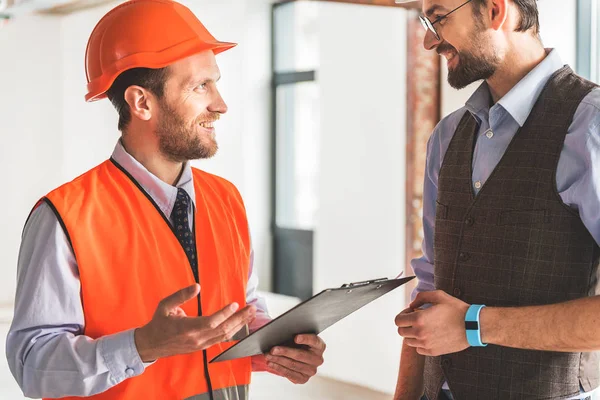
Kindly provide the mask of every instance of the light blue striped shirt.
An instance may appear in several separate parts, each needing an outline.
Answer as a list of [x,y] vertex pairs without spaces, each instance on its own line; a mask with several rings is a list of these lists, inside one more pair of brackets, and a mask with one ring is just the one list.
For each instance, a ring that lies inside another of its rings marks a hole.
[[[435,210],[439,173],[446,151],[464,113],[469,111],[480,124],[473,159],[472,185],[475,193],[482,187],[500,160],[517,131],[526,121],[543,88],[553,73],[564,66],[557,50],[551,50],[545,59],[495,104],[491,104],[489,88],[485,82],[476,90],[463,107],[443,119],[434,130],[428,142],[423,199],[423,220],[424,238],[422,246],[423,256],[413,260],[411,264],[419,283],[412,295],[413,300],[418,292],[434,290],[433,259],[433,235],[435,227]],[[578,108],[567,134],[559,161],[556,178],[558,191],[563,202],[578,211],[583,222],[596,241],[600,243],[600,160],[600,89],[595,89],[585,97]]]

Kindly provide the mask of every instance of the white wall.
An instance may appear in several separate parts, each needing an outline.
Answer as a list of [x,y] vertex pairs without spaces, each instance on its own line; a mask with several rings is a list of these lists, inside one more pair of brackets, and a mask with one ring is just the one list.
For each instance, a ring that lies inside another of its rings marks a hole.
[[271,264],[271,233],[270,229],[271,211],[270,200],[271,136],[271,94],[270,90],[271,84],[271,2],[263,0],[251,0],[246,2],[245,13],[242,9],[239,16],[245,23],[245,31],[239,36],[240,48],[244,62],[243,67],[238,69],[242,76],[243,86],[242,108],[244,123],[241,130],[241,140],[245,149],[242,180],[245,184],[241,189],[245,200],[253,237],[253,246],[255,250],[255,265],[259,266],[260,287],[264,290],[270,290],[272,277]]
[[0,303],[11,303],[14,298],[16,274],[16,263],[22,229],[26,218],[37,199],[62,181],[61,160],[63,156],[62,137],[62,117],[60,113],[63,91],[61,79],[62,67],[60,33],[60,19],[33,17],[25,19],[18,24],[9,24],[0,31],[0,170],[2,174],[2,195],[0,199],[0,209],[4,211],[0,228]]
[[[395,276],[404,268],[404,208],[406,105],[406,15],[404,10],[385,7],[362,6],[324,2],[319,9],[320,63],[318,78],[321,102],[319,196],[319,208],[315,233],[314,287],[316,291],[348,282]],[[326,362],[320,370],[323,374],[386,392],[392,392],[395,386],[401,342],[394,325],[394,318],[404,307],[403,289],[399,288],[328,329],[323,336],[327,343]]]
[[576,0],[545,0],[537,2],[540,15],[541,36],[545,47],[557,49],[561,56],[564,63],[569,64],[574,70],[576,66],[576,43],[577,29]]
[[[84,65],[84,56],[88,38],[98,20],[113,7],[104,6],[66,16],[61,19],[61,41],[62,51],[61,55],[62,70],[60,75],[63,93],[58,111],[62,116],[62,135],[63,157],[55,159],[62,164],[62,173],[63,181],[68,181],[76,177],[107,159],[110,155],[120,135],[117,129],[118,116],[111,103],[106,99],[98,102],[86,103],[84,97],[87,92]],[[54,137],[50,136],[45,140],[54,141]],[[18,19],[14,24],[18,24],[22,21]],[[56,168],[53,164],[46,168]]]
[[[544,0],[538,2],[538,7],[540,16],[541,36],[545,47],[550,48],[554,48],[558,50],[564,63],[569,64],[574,70],[576,66],[576,0]],[[447,70],[445,58],[442,58],[442,116],[445,116],[463,106],[474,90],[478,87],[479,83],[475,83],[460,91],[456,90],[449,86],[446,79],[447,74]]]

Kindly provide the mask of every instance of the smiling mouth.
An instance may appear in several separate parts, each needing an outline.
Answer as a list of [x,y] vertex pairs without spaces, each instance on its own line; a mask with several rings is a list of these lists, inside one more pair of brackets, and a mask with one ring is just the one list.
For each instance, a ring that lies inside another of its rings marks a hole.
[[214,128],[214,121],[206,121],[199,123],[200,126],[204,128]]
[[457,53],[453,52],[446,52],[442,54],[447,60],[449,62],[453,60],[457,55]]
[[208,119],[205,120],[200,122],[199,121],[199,126],[203,128],[209,129],[213,129],[214,127],[214,123],[218,120],[220,119],[220,114],[216,113],[211,113],[211,115],[207,115],[203,117]]
[[453,70],[458,67],[459,58],[457,53],[451,52],[453,53],[447,53],[443,54],[447,61],[447,66],[448,70]]

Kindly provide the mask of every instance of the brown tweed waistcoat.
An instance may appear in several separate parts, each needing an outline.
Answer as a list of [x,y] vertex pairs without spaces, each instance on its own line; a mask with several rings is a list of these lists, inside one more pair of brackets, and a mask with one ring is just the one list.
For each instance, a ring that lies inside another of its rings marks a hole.
[[[524,126],[517,132],[498,165],[476,197],[472,188],[472,157],[478,126],[473,116],[466,111],[451,141],[440,170],[434,240],[434,286],[468,303],[502,307],[551,304],[597,294],[598,247],[576,212],[563,203],[556,189],[556,170],[567,132],[579,104],[596,85],[575,75],[569,67],[564,67],[553,75],[542,92]],[[489,345],[439,357],[427,357],[425,364],[425,392],[430,400],[438,398],[443,381],[447,380],[455,400],[532,399],[565,399],[579,393],[580,383],[586,391],[600,386],[599,353],[566,353],[524,350]]]

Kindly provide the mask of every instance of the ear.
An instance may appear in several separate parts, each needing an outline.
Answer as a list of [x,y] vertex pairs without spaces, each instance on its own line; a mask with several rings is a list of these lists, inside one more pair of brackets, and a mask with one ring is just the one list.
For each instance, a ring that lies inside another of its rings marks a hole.
[[489,0],[488,3],[489,8],[488,11],[488,15],[490,23],[490,27],[495,30],[500,30],[504,26],[508,16],[509,0]]
[[141,120],[146,121],[150,120],[155,103],[155,97],[147,89],[134,85],[127,88],[124,94],[124,98],[130,108],[130,112],[132,116]]

